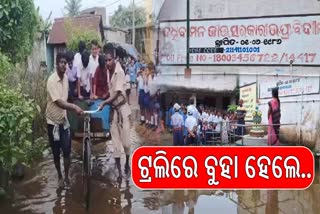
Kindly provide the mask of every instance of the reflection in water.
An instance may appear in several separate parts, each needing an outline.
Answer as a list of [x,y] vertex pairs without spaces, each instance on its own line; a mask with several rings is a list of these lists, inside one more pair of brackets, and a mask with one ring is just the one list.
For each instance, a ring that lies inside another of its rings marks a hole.
[[129,214],[131,213],[132,203],[133,195],[130,191],[129,180],[127,180],[126,183],[126,187],[124,191],[124,198],[127,202],[127,206],[126,204],[123,208],[123,213],[125,214]]
[[[108,213],[113,214],[121,213],[128,214],[161,214],[168,214],[172,213],[176,214],[197,214],[208,213],[208,210],[214,210],[215,213],[228,213],[247,214],[264,213],[268,214],[293,213],[299,213],[318,214],[320,209],[320,196],[319,171],[316,175],[313,185],[309,189],[298,191],[253,191],[249,190],[237,191],[207,191],[195,190],[185,191],[181,190],[177,191],[141,191],[132,184],[130,177],[125,177],[117,183],[117,174],[112,156],[112,144],[107,143],[104,149],[98,148],[97,150],[102,150],[106,151],[104,156],[95,159],[93,166],[91,203],[92,205],[89,213],[100,214]],[[30,171],[24,181],[15,183],[14,200],[10,201],[0,202],[0,207],[1,213],[20,214],[20,213],[29,214],[48,213],[63,214],[86,214],[82,191],[82,177],[81,173],[82,165],[81,161],[74,159],[70,171],[72,184],[70,190],[57,190],[57,178],[53,162],[51,157],[47,157],[40,163]],[[133,140],[136,144],[134,146],[139,147],[140,139],[132,132]]]
[[197,197],[197,192],[194,190],[192,190],[188,192],[187,200],[187,204],[186,202],[188,208],[189,208],[188,214],[194,214],[195,212],[195,207],[197,203],[198,195]]
[[69,207],[71,207],[71,203],[70,205],[71,199],[71,193],[68,191],[60,189],[59,189],[56,191],[57,195],[57,200],[55,201],[55,205],[52,210],[53,213],[66,213],[64,214],[71,213],[68,210]]
[[175,190],[177,191],[174,191],[173,196],[173,200],[172,213],[177,214],[175,213],[180,214],[184,214],[185,205],[184,200],[184,191],[179,190]]
[[278,196],[278,191],[274,190],[268,190],[267,193],[267,202],[265,212],[267,214],[277,214],[279,213]]
[[[107,170],[94,170],[92,184],[92,208],[89,213],[100,214],[108,213],[115,214],[119,213],[130,214],[140,214],[147,213],[156,214],[160,213],[165,214],[182,214],[207,213],[206,210],[216,210],[217,213],[228,213],[247,214],[264,213],[269,214],[292,213],[298,213],[318,214],[320,209],[320,189],[319,180],[315,179],[314,183],[308,190],[294,191],[264,191],[266,190],[256,191],[247,190],[241,191],[200,191],[195,190],[185,191],[140,191],[132,184],[129,177],[125,178],[117,183],[117,174],[113,172],[115,163],[102,158],[97,161],[93,168],[108,167],[107,173],[100,175]],[[0,207],[1,213],[16,213],[35,214],[39,213],[72,214],[85,214],[81,184],[81,163],[74,163],[72,170],[72,185],[70,190],[56,190],[56,179],[54,175],[55,169],[52,161],[47,161],[37,173],[42,176],[31,177],[29,181],[25,181],[16,185],[15,194],[15,202],[5,204],[0,202]]]

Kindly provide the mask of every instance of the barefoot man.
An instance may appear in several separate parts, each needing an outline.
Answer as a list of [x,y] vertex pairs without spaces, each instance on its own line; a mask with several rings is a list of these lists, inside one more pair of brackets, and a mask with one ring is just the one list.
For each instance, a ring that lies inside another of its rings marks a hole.
[[[67,66],[67,56],[63,53],[58,53],[56,57],[56,70],[49,78],[47,82],[47,102],[46,115],[48,135],[50,146],[52,150],[54,161],[55,166],[58,173],[59,183],[59,187],[64,187],[70,188],[69,171],[71,160],[70,153],[71,155],[71,143],[69,123],[67,117],[67,110],[74,111],[81,116],[83,114],[83,110],[78,106],[68,102],[68,92],[69,88],[67,75],[65,74]],[[65,181],[63,179],[60,163],[60,151],[62,150],[64,159],[64,163]]]
[[126,87],[125,74],[119,62],[115,62],[114,51],[112,47],[106,47],[106,59],[107,69],[109,70],[111,79],[110,82],[110,90],[109,88],[110,96],[108,99],[101,103],[99,109],[102,110],[105,105],[110,105],[112,110],[110,117],[112,119],[110,131],[115,149],[114,155],[116,163],[119,173],[119,178],[122,178],[121,164],[120,159],[122,147],[123,147],[126,155],[125,173],[127,174],[129,171],[129,166],[130,144],[130,122],[129,118],[131,111],[126,99],[125,88]]

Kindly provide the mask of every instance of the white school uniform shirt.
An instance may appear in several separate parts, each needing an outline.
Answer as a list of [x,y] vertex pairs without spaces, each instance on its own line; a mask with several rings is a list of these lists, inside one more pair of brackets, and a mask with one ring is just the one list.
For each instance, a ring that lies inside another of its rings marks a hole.
[[85,90],[89,93],[91,89],[90,73],[90,69],[89,64],[85,69],[82,64],[80,68],[81,69],[77,69],[77,77],[80,81],[80,86],[85,88]]
[[211,122],[215,122],[216,118],[217,118],[216,115],[212,114],[211,118]]
[[159,89],[158,85],[159,86],[157,83],[157,78],[155,75],[152,80],[152,78],[151,78],[150,93],[151,96],[154,96],[157,92],[158,88]]
[[203,112],[201,116],[202,121],[208,120],[209,116],[206,112]]
[[138,85],[138,89],[140,90],[144,90],[144,80],[142,76],[140,74],[137,78]]
[[95,56],[97,57],[95,58],[91,55],[90,54],[89,62],[88,66],[90,70],[90,74],[93,79],[97,68],[99,65],[99,60],[98,62],[99,56]]
[[73,66],[76,67],[77,71],[81,69],[82,65],[81,55],[79,52],[75,54],[73,62]]
[[223,121],[222,117],[219,117],[217,116],[214,121],[214,123],[218,124],[217,125],[215,131],[220,132],[221,130],[221,122]]
[[188,115],[185,122],[185,126],[188,130],[192,130],[193,128],[197,126],[197,121],[195,117],[191,116]]
[[226,123],[226,127],[229,132],[230,129],[230,121],[228,117],[225,121]]
[[192,115],[195,119],[196,117],[196,120],[197,122],[200,117],[200,115],[197,109],[194,105],[190,105],[187,107],[188,111],[190,110],[193,114]]
[[171,124],[173,127],[174,128],[182,128],[183,124],[184,126],[184,121],[182,116],[179,112],[175,112],[171,117]]
[[144,87],[145,93],[149,93],[150,91],[151,86],[152,82],[152,78],[150,74],[148,78],[147,76],[145,79]]
[[126,89],[130,89],[131,88],[130,83],[130,76],[131,75],[127,74],[125,76],[126,85]]

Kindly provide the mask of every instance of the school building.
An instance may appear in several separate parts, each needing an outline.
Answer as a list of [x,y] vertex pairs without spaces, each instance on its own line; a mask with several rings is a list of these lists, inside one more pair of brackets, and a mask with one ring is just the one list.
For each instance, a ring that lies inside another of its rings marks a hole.
[[320,2],[316,0],[278,0],[258,1],[254,0],[240,1],[218,0],[196,0],[190,1],[190,28],[189,45],[191,74],[190,78],[185,78],[187,43],[187,9],[186,0],[166,0],[162,5],[158,19],[159,32],[156,38],[159,42],[157,50],[159,63],[157,69],[160,73],[157,80],[165,94],[167,104],[176,98],[185,100],[194,95],[197,99],[197,103],[211,102],[218,108],[237,103],[238,97],[243,98],[248,109],[248,118],[257,105],[263,114],[262,123],[267,124],[268,101],[271,97],[271,88],[278,86],[281,103],[282,116],[281,124],[290,124],[281,126],[281,140],[290,144],[305,145],[315,151],[320,151],[320,48]]

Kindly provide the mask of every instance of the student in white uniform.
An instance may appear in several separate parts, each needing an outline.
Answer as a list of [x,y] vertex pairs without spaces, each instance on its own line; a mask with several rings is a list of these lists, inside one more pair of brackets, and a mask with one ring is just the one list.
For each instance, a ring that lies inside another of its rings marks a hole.
[[179,112],[180,108],[181,108],[179,104],[176,103],[173,107],[175,111],[175,112],[171,117],[171,124],[173,128],[173,145],[176,146],[181,146],[184,144],[183,135],[183,131],[184,121],[182,116]]
[[126,70],[126,76],[125,74],[126,84],[126,93],[129,106],[130,104],[130,95],[131,91],[130,80],[130,76],[128,70]]
[[89,53],[86,51],[84,51],[81,56],[81,60],[82,62],[80,66],[80,69],[77,70],[77,77],[78,81],[77,82],[78,94],[78,98],[81,100],[90,98],[91,86],[91,82],[89,62]]
[[221,112],[218,112],[214,122],[216,126],[215,131],[215,135],[214,135],[216,139],[220,139],[221,135],[221,131],[222,123],[223,120]]
[[145,112],[146,122],[145,124],[146,128],[150,128],[151,126],[151,120],[150,105],[150,81],[151,77],[150,77],[152,74],[149,68],[147,68],[146,71],[146,75],[144,79],[144,102]]
[[98,42],[96,40],[92,40],[91,43],[91,53],[89,61],[89,67],[91,78],[91,91],[93,91],[93,79],[95,75],[96,70],[99,65],[99,52],[100,48]]
[[84,41],[79,41],[78,48],[78,52],[75,54],[73,62],[73,66],[78,70],[82,68],[82,62],[81,57],[83,53],[86,49],[86,45]]
[[200,115],[195,105],[195,101],[192,97],[189,101],[189,106],[186,108],[190,109],[190,112],[191,110],[193,116],[197,121],[197,123],[200,117]]
[[197,143],[197,126],[198,124],[196,119],[193,115],[193,111],[192,107],[189,107],[188,110],[188,114],[187,118],[185,122],[185,126],[187,129],[188,134],[187,135],[186,145],[196,145]]
[[[140,71],[138,74],[137,80],[138,84],[138,94],[139,92],[138,102],[139,104],[141,117],[140,118],[140,123],[141,125],[145,123],[145,109],[144,100],[145,92],[144,87],[145,71]],[[130,77],[129,80],[130,82]]]
[[155,86],[154,71],[152,67],[153,66],[147,66],[149,67],[149,71],[151,72],[149,76],[148,77],[148,87],[150,96],[148,110],[150,114],[150,127],[148,128],[154,129],[157,127],[157,123],[156,121],[154,107],[155,102],[155,98],[157,91]]

